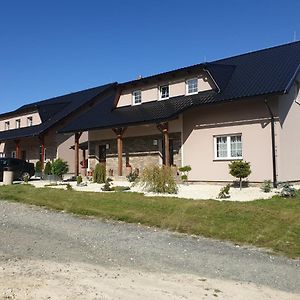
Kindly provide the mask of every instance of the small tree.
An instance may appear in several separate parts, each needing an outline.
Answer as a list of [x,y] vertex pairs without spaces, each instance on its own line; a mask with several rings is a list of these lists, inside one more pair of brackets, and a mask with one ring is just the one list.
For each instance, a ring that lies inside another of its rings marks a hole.
[[245,161],[232,161],[229,165],[230,174],[235,177],[239,179],[240,190],[241,188],[242,190],[242,180],[250,175],[251,173],[250,163]]
[[106,169],[104,164],[102,164],[98,163],[95,168],[93,176],[93,182],[96,183],[105,183],[106,181]]
[[62,160],[62,159],[59,158],[55,160],[52,165],[52,173],[60,178],[69,171],[68,163],[67,162]]
[[188,179],[188,173],[192,170],[191,166],[187,165],[187,166],[180,167],[179,170],[182,174],[181,177],[182,181],[187,181]]
[[52,165],[50,161],[48,161],[45,166],[44,171],[44,175],[51,175],[52,173]]

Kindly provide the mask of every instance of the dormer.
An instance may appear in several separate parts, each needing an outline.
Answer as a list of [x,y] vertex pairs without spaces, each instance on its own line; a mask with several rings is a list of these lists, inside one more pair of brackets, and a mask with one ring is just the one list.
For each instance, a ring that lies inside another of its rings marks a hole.
[[188,96],[211,90],[218,90],[218,87],[212,76],[208,70],[204,68],[204,64],[190,67],[168,72],[145,78],[140,78],[136,80],[125,83],[119,85],[119,96],[116,100],[116,108],[120,107],[138,105],[142,105],[145,103],[153,101],[161,101],[166,100],[171,101],[173,97],[184,96]]

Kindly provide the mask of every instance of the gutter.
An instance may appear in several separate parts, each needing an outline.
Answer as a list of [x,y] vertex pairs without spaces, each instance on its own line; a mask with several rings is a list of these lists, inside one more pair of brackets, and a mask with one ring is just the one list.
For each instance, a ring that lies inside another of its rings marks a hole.
[[276,153],[275,134],[275,122],[274,115],[269,105],[267,98],[265,98],[264,102],[266,106],[270,116],[271,120],[271,132],[272,150],[272,162],[273,180],[273,187],[276,188],[277,188],[278,184],[277,180],[276,165]]

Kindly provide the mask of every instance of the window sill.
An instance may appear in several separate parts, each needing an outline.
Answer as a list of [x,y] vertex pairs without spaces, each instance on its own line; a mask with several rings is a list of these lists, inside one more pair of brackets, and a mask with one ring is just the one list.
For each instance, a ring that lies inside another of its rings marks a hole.
[[133,106],[141,105],[143,103],[141,102],[139,103],[132,103],[132,107]]
[[243,158],[241,157],[237,158],[217,158],[213,159],[214,162],[223,161],[230,161],[239,160],[243,160]]
[[186,93],[186,96],[198,94],[200,92],[198,91],[196,92],[190,93]]

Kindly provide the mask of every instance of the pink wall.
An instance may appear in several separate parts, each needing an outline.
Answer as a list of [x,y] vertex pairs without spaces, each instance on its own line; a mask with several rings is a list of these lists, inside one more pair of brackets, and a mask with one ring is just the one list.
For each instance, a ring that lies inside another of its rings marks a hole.
[[233,180],[228,170],[228,165],[230,161],[216,161],[214,155],[214,136],[219,135],[242,134],[243,152],[243,159],[251,163],[252,173],[249,178],[250,181],[260,181],[272,179],[272,164],[271,141],[269,118],[263,99],[251,99],[232,103],[204,106],[198,108],[184,113],[183,120],[184,132],[183,161],[183,165],[192,165],[192,170],[189,176],[190,180],[203,181],[224,181]]
[[277,136],[278,171],[278,181],[300,181],[300,140],[299,136],[300,128],[300,99],[299,88],[297,85],[293,85],[290,91],[287,95],[280,96],[279,101],[279,115],[281,127]]

